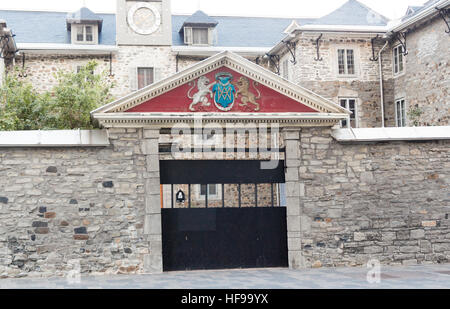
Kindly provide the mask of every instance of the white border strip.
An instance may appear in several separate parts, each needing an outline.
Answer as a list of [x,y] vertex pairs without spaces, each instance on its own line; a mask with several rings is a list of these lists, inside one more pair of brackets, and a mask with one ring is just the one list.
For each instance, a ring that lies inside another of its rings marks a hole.
[[353,129],[336,129],[332,131],[333,138],[340,142],[373,142],[396,141],[416,141],[439,140],[450,140],[450,126],[438,126],[436,127],[416,127],[394,128],[375,128]]
[[110,145],[107,130],[44,130],[42,131],[4,131],[0,132],[0,147],[106,147]]

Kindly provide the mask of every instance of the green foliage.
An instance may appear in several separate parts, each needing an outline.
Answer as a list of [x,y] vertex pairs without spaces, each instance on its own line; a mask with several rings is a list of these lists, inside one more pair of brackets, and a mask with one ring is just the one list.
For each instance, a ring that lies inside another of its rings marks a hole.
[[89,112],[113,99],[110,91],[113,85],[108,79],[105,73],[99,74],[93,74],[97,66],[97,62],[89,62],[86,66],[82,67],[78,73],[57,72],[56,76],[58,83],[51,92],[40,93],[33,89],[32,85],[18,78],[18,69],[6,76],[0,91],[0,130],[26,130],[49,129],[90,129],[94,127]]
[[1,103],[0,104],[0,129],[5,130],[32,130],[39,129],[42,124],[46,122],[47,113],[46,112],[47,106],[45,102],[49,95],[39,94],[34,90],[30,84],[20,80],[17,77],[18,69],[12,74],[7,75],[0,90]]
[[54,97],[54,102],[53,106],[54,110],[58,116],[56,125],[58,129],[72,128],[81,128],[88,129],[93,128],[90,115],[90,111],[109,102],[112,98],[110,91],[113,86],[107,79],[106,73],[98,74],[93,74],[98,64],[95,62],[89,62],[86,66],[82,67],[78,73],[66,72],[59,71],[57,74],[58,85],[53,89]]

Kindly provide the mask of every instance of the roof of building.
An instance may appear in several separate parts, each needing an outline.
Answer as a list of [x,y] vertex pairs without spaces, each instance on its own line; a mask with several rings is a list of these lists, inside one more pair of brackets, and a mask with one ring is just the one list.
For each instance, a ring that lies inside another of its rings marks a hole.
[[86,7],[83,7],[78,10],[77,11],[72,13],[68,13],[66,19],[68,30],[72,29],[71,28],[71,23],[92,23],[97,24],[99,25],[99,29],[101,32],[102,28],[103,18],[100,16],[96,14]]
[[429,0],[421,6],[410,6],[408,9],[407,14],[402,19],[402,21],[405,21],[410,18],[417,15],[418,14],[423,11],[439,2],[441,0]]
[[[211,17],[207,15],[207,14],[200,10],[198,10],[184,21],[182,28],[185,26],[192,26],[199,25],[211,27],[215,27],[218,23],[218,21]],[[180,31],[182,30],[181,28]]]
[[[31,11],[0,10],[0,18],[5,19],[15,35],[16,43],[42,43],[65,44],[70,44],[71,40],[70,33],[67,29],[66,20],[68,16],[68,12],[53,12]],[[99,34],[99,44],[104,45],[115,45],[116,41],[116,19],[114,14],[96,14],[98,17],[103,19],[103,29]]]
[[[292,18],[239,17],[222,16],[220,17],[210,17],[218,23],[216,27],[217,35],[217,39],[214,45],[220,47],[271,47],[279,41],[284,36],[283,32],[292,22]],[[67,31],[66,24],[66,20],[69,15],[65,12],[21,11],[9,10],[0,10],[0,18],[6,20],[16,36],[17,43],[37,43],[70,44],[70,32]],[[94,14],[99,18],[103,18],[103,30],[99,34],[99,45],[116,45],[116,21],[115,14]],[[184,40],[179,30],[189,17],[188,15],[172,15],[173,46],[184,45]],[[315,19],[305,18],[303,19],[295,19],[298,24],[302,25],[310,23]]]
[[[281,40],[285,34],[283,32],[292,22],[293,18],[278,18],[254,17],[212,16],[218,23],[216,27],[216,38],[213,45],[220,47],[271,47]],[[179,31],[187,17],[186,15],[172,15],[173,37],[173,46],[180,46],[184,45],[184,40],[182,35]],[[312,23],[315,19],[307,18],[294,19],[298,24],[302,25]]]
[[[272,47],[284,38],[286,29],[294,20],[299,26],[310,25],[342,25],[365,26],[387,26],[388,19],[355,0],[350,0],[333,12],[319,19],[307,18],[295,18],[243,17],[221,16],[209,16],[202,11],[198,11],[192,15],[172,15],[172,32],[173,46],[184,46],[184,39],[180,29],[187,24],[202,24],[215,25],[215,36],[213,40],[213,47]],[[99,34],[99,45],[116,45],[116,21],[115,14],[95,14],[87,8],[82,8],[75,13],[34,11],[0,10],[0,18],[5,20],[16,35],[16,42],[24,43],[70,44],[70,34],[66,26],[68,19],[85,20],[103,22],[102,30]]]
[[314,21],[314,24],[325,25],[342,25],[365,26],[387,26],[389,19],[378,13],[356,0],[349,0],[343,5],[339,8],[329,14],[318,19]]

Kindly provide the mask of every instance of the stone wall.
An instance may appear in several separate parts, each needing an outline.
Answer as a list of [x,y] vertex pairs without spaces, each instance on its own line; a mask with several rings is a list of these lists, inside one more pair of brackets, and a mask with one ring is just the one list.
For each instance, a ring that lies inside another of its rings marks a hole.
[[[450,85],[448,76],[450,75],[450,60],[449,56],[450,42],[446,33],[446,25],[440,17],[436,17],[408,34],[406,39],[408,54],[405,58],[405,66],[404,73],[393,77],[392,56],[392,49],[400,43],[394,40],[383,54],[383,58],[389,65],[385,67],[384,73],[385,84],[393,89],[391,96],[386,97],[386,117],[393,120],[395,116],[394,100],[404,98],[408,111],[418,108],[422,114],[418,117],[407,116],[407,125],[414,125],[415,120],[421,126],[432,126],[436,125],[443,126],[450,125]],[[390,125],[395,126],[395,121],[389,121]]]
[[[287,158],[289,176],[287,189],[288,199],[288,224],[290,221],[290,247],[300,252],[301,256],[291,256],[292,263],[308,267],[331,266],[351,266],[364,265],[372,258],[378,259],[384,265],[404,265],[426,263],[445,263],[450,261],[450,204],[448,190],[450,179],[450,162],[449,141],[411,142],[397,142],[370,144],[340,144],[330,137],[330,129],[308,128],[301,128],[300,139],[297,144],[287,141],[288,146],[297,145],[298,149],[288,149]],[[296,155],[300,155],[300,161],[289,159]]]
[[[96,73],[107,71],[109,74],[109,56],[97,56],[87,55],[83,56],[79,55],[41,55],[37,54],[30,55],[25,53],[25,71],[26,77],[23,78],[32,84],[35,89],[41,92],[50,91],[57,83],[56,73],[60,70],[66,72],[77,72],[77,67],[86,65],[89,61],[94,60],[99,64]],[[16,68],[22,68],[22,57],[16,57]],[[12,72],[11,68],[7,69]]]
[[[158,272],[162,270],[162,256],[158,142],[160,138],[158,130],[127,129],[109,129],[111,146],[91,148],[1,148],[0,156],[0,277],[67,275],[79,263],[82,274],[110,274]],[[448,263],[450,258],[450,230],[448,189],[450,178],[449,141],[340,144],[333,139],[329,128],[291,128],[283,134],[282,144],[286,147],[286,193],[290,266],[294,268],[301,267],[361,266],[374,257],[385,265],[429,263]],[[251,203],[254,196],[253,186],[243,187],[243,204]],[[261,205],[268,202],[269,188],[262,185],[259,197]]]
[[129,129],[117,129],[109,131],[112,146],[105,148],[2,148],[0,155],[0,276],[44,276],[63,275],[72,270],[75,263],[79,260],[82,273],[139,273],[144,271],[144,259],[151,253],[149,243],[144,234],[146,159],[141,148],[143,130]]

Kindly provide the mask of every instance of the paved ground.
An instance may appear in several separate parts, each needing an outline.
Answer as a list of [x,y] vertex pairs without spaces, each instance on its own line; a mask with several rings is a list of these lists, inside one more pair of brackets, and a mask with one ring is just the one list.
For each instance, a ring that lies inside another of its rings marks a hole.
[[428,266],[394,267],[381,267],[381,282],[376,284],[367,283],[367,268],[312,269],[304,270],[272,269],[240,270],[177,272],[149,275],[82,277],[79,284],[70,284],[66,278],[36,279],[0,279],[0,289],[12,288],[21,289],[102,289],[229,289],[326,289],[330,288],[345,289],[378,289],[382,288],[389,289],[403,288],[408,289],[450,289],[450,265],[432,265]]

